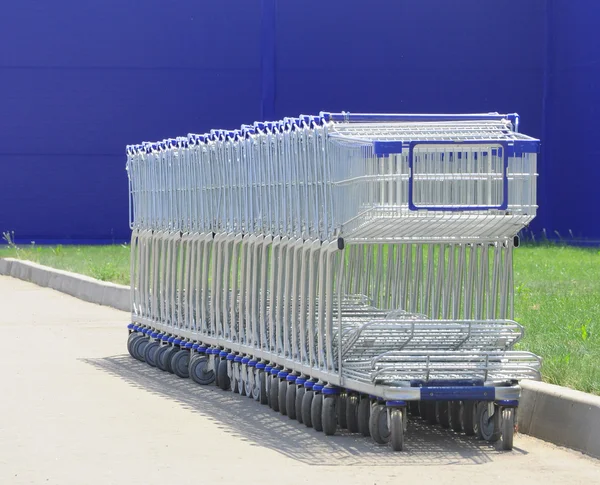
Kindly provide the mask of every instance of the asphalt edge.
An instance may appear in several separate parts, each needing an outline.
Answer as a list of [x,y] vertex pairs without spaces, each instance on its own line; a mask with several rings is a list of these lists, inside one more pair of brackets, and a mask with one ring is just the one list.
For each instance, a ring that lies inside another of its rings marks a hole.
[[13,277],[62,292],[88,302],[111,307],[119,310],[131,312],[131,296],[130,287],[102,281],[84,275],[56,269],[41,265],[33,262],[4,257],[0,262],[0,274]]
[[[600,397],[543,382],[521,381],[522,394],[517,415],[519,432],[562,446],[576,450],[600,459]],[[40,265],[36,263],[9,258],[0,259],[0,275],[6,275],[56,290],[86,301],[125,311],[131,311],[131,300],[130,287],[101,281],[93,278]]]

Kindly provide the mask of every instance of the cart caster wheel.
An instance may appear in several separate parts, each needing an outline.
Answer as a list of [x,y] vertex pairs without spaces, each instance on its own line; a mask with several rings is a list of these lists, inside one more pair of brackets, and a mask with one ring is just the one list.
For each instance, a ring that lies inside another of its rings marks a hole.
[[[334,435],[337,429],[337,406],[340,402],[340,398],[333,396],[328,396],[322,400],[322,428],[326,436],[330,436]],[[338,413],[342,414],[341,409]],[[344,413],[345,415],[345,408]]]
[[454,431],[460,433],[462,430],[462,406],[460,401],[451,401],[449,404],[449,408],[450,426]]
[[227,360],[220,360],[218,364],[217,372],[218,376],[218,387],[224,391],[230,390],[231,384],[230,379],[227,372]]
[[446,429],[450,427],[449,408],[449,403],[446,401],[437,401],[436,404],[436,418],[438,422],[442,428]]
[[207,385],[212,384],[215,380],[215,375],[214,371],[208,369],[208,359],[205,357],[199,357],[191,360],[189,364],[189,369],[188,371],[191,379],[195,382],[201,385]]
[[254,371],[253,370],[252,368],[248,368],[247,371],[247,377],[245,381],[243,383],[244,392],[246,397],[251,398],[253,397],[253,383],[251,378],[250,377],[250,373]]
[[370,436],[370,431],[369,424],[371,407],[371,403],[369,398],[365,396],[360,398],[360,402],[358,404],[357,418],[358,432],[362,434],[363,436],[368,437]]
[[214,365],[215,381],[215,385],[218,387],[220,387],[219,380],[219,373],[218,371],[220,362],[220,358],[218,357],[214,357]]
[[161,345],[156,341],[148,344],[144,351],[144,358],[145,362],[149,364],[152,368],[156,366],[156,359],[155,361],[157,351]]
[[133,344],[138,338],[142,337],[142,335],[137,333],[138,332],[133,332],[128,335],[127,343],[127,347],[128,351],[132,357],[136,358],[136,357],[133,352]]
[[346,399],[346,407],[345,411],[346,421],[346,426],[349,432],[354,433],[359,432],[358,419],[358,396],[354,395],[349,395]]
[[252,398],[256,401],[260,402],[261,400],[261,391],[263,387],[262,386],[260,380],[260,376],[261,372],[257,370],[253,370],[254,374],[253,384],[252,389]]
[[464,401],[461,403],[462,413],[462,426],[463,430],[467,436],[474,436],[476,433],[475,418],[476,402],[472,401]]
[[[509,451],[513,450],[513,444],[515,425],[515,408],[503,408],[501,411],[501,421],[502,442],[501,444],[502,450]],[[496,413],[500,412],[497,409]]]
[[303,423],[302,408],[302,404],[304,395],[307,389],[303,386],[293,386],[297,388],[295,394],[295,404],[294,408],[296,415],[297,421],[301,424]]
[[242,396],[244,396],[246,391],[245,392],[245,387],[244,382],[241,378],[241,366],[238,364],[236,375],[237,393],[238,393]]
[[275,412],[279,412],[279,379],[272,376],[271,378],[270,393],[270,406]]
[[312,427],[311,411],[312,407],[312,402],[314,398],[314,391],[310,390],[311,389],[306,389],[304,395],[302,399],[301,411],[302,417],[302,422],[308,427]]
[[336,404],[337,412],[337,416],[338,422],[340,429],[346,429],[348,425],[347,424],[347,417],[346,413],[347,407],[348,396],[343,394],[343,395],[339,396],[337,406]]
[[230,379],[231,391],[236,394],[240,392],[238,378],[239,374],[236,369],[236,363],[232,364],[232,375]]
[[145,349],[149,342],[147,338],[145,337],[140,337],[139,339],[135,340],[135,341],[132,345],[132,349],[135,356],[138,361],[144,362],[144,353]]
[[405,422],[404,415],[406,411],[398,408],[390,409],[390,439],[393,452],[394,451],[402,451],[404,447],[404,442]]
[[288,383],[285,379],[279,380],[278,387],[279,385],[278,398],[279,412],[284,416],[287,414],[286,401],[288,387]]
[[180,350],[174,354],[171,360],[171,367],[174,374],[181,378],[189,378],[189,364],[190,356],[189,351],[184,350]]
[[172,365],[172,360],[174,356],[179,350],[177,347],[169,346],[165,352],[164,358],[165,360],[165,366],[166,370],[170,373],[174,373],[173,370],[171,363]]
[[383,405],[376,403],[371,406],[371,412],[369,422],[369,428],[372,439],[378,444],[387,444],[390,439],[390,431],[388,426],[387,413],[387,408]]
[[318,393],[313,396],[311,407],[311,417],[312,427],[317,431],[323,431],[322,413],[323,407],[323,394]]
[[170,346],[160,345],[156,351],[155,356],[155,361],[156,367],[162,371],[166,372],[167,371],[166,364],[165,355]]
[[477,413],[476,430],[478,438],[493,443],[497,442],[500,438],[501,434],[500,419],[500,411],[498,406],[494,405],[494,412],[491,417],[489,413],[489,407],[487,402],[480,402],[477,408]]
[[265,373],[265,387],[268,407],[271,408],[270,396],[271,388],[271,377],[270,373]]
[[417,401],[410,401],[408,404],[408,410],[412,416],[419,417],[420,417],[420,413],[419,402]]
[[293,383],[288,384],[286,391],[286,402],[285,404],[287,415],[290,419],[296,419],[296,400],[297,386]]
[[266,385],[266,377],[267,377],[264,371],[260,371],[259,374],[259,380],[258,378],[259,383],[260,403],[264,405],[268,404],[268,397]]
[[421,415],[426,422],[431,425],[437,424],[436,402],[430,401],[423,401],[421,408]]

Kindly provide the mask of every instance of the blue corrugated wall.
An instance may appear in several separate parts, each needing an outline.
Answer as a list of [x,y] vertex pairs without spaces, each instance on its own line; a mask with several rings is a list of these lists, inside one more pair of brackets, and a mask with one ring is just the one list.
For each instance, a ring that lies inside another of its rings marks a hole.
[[129,238],[124,145],[217,128],[234,128],[242,123],[324,111],[451,112],[518,111],[523,119],[522,130],[543,140],[544,150],[540,166],[540,214],[534,229],[600,240],[599,193],[595,188],[600,174],[594,148],[600,69],[597,28],[592,24],[600,12],[600,4],[590,0],[508,0],[501,2],[462,0],[383,1],[311,0],[296,2],[272,0],[170,1],[107,0],[100,2],[22,0],[1,5],[0,23],[0,231],[12,230],[20,241],[109,241]]

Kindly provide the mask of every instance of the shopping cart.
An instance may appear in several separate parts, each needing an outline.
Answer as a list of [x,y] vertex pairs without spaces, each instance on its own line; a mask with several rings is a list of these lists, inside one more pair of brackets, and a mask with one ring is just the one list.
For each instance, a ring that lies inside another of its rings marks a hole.
[[540,379],[540,357],[513,348],[523,335],[523,327],[513,321],[512,252],[518,244],[517,233],[531,222],[536,212],[536,161],[540,141],[519,133],[517,115],[363,115],[323,113],[249,125],[234,131],[219,131],[127,147],[130,190],[132,322],[128,342],[130,354],[164,371],[243,394],[331,436],[340,427],[371,437],[377,442],[402,450],[409,411],[428,421],[494,442],[501,440],[503,449],[511,449],[520,390],[519,379]]

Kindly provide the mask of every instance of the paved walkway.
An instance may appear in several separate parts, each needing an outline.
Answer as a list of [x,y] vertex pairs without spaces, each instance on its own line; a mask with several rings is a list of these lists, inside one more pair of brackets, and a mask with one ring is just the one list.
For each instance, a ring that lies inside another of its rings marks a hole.
[[127,313],[86,303],[60,293],[6,277],[0,277],[0,329],[2,336],[0,410],[0,484],[49,484],[72,485],[141,484],[256,483],[261,485],[318,483],[370,484],[429,483],[441,484],[494,483],[585,484],[600,483],[600,462],[523,435],[516,436],[513,453],[498,452],[492,445],[434,428],[410,424],[407,453],[394,453],[356,436],[327,437],[279,415],[253,401],[209,387],[204,388],[136,361],[125,352]]

